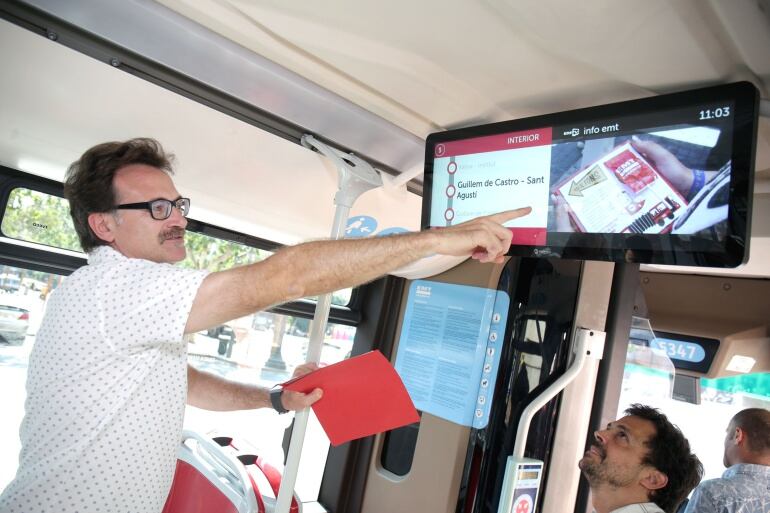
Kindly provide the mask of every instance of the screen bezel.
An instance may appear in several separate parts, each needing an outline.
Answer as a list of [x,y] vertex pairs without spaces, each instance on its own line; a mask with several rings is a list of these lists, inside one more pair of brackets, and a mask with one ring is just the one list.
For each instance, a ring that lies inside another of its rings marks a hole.
[[[756,88],[749,81],[729,84],[551,114],[457,129],[430,134],[426,139],[421,226],[429,229],[433,183],[433,166],[436,144],[459,140],[541,128],[583,124],[633,116],[729,101],[734,105],[730,190],[727,225],[728,232],[723,241],[714,241],[692,236],[671,234],[644,235],[550,232],[545,246],[513,245],[507,254],[511,256],[545,257],[713,267],[736,267],[748,260],[759,96]],[[514,208],[527,205],[510,205]]]

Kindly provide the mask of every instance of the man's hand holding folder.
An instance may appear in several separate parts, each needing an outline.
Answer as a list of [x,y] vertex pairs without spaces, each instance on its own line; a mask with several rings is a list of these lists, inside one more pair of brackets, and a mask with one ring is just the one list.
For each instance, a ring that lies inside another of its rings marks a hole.
[[388,360],[377,350],[342,361],[288,381],[282,385],[285,390],[307,393],[317,388],[323,389],[323,397],[312,405],[314,411],[332,444],[336,446],[345,442],[403,426],[420,420],[417,412],[400,378]]

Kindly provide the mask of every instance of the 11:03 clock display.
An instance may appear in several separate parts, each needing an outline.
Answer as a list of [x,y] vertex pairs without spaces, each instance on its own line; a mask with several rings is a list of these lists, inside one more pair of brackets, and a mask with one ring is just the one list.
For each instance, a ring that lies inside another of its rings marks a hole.
[[707,120],[719,118],[724,118],[730,116],[731,110],[729,106],[717,107],[719,108],[702,110],[699,113],[699,120]]

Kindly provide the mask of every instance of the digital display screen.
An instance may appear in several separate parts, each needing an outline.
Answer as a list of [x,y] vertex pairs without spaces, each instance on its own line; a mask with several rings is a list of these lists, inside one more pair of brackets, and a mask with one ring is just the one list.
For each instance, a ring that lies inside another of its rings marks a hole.
[[541,474],[537,471],[520,471],[518,477],[519,480],[535,480],[539,478]]
[[655,339],[650,340],[650,347],[664,352],[671,360],[675,368],[707,374],[721,342],[717,339],[665,332],[655,330]]
[[664,338],[656,338],[651,341],[651,348],[662,350],[671,358],[687,362],[698,363],[702,362],[705,358],[705,350],[698,344],[679,340],[675,340]]
[[735,267],[747,259],[757,119],[758,93],[753,86],[745,82],[567,112],[432,134],[427,138],[422,227],[447,227],[481,216],[524,206],[532,206],[530,215],[507,223],[514,235],[510,255],[608,260],[666,264]]

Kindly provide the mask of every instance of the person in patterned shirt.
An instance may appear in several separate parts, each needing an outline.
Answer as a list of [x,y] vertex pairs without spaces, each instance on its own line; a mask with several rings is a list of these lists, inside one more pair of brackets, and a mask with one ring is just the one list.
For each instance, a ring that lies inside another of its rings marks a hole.
[[749,408],[738,412],[730,421],[726,432],[723,462],[727,469],[720,478],[704,481],[695,490],[684,513],[770,513],[770,411],[760,408]]
[[186,258],[185,237],[190,200],[180,195],[171,178],[171,159],[156,140],[142,138],[94,146],[69,168],[64,189],[87,262],[52,293],[29,360],[25,414],[20,431],[22,445],[16,477],[0,496],[0,510],[4,513],[68,513],[91,512],[160,513],[171,486],[182,429],[185,403],[211,410],[239,410],[273,406],[278,412],[307,408],[321,397],[322,391],[271,393],[263,387],[229,381],[187,366],[185,334],[196,333],[287,301],[356,286],[431,254],[471,256],[482,262],[502,262],[513,235],[502,223],[529,213],[528,207],[488,216],[444,229],[369,239],[311,242],[283,248],[259,262],[218,272],[185,269],[172,265]]

